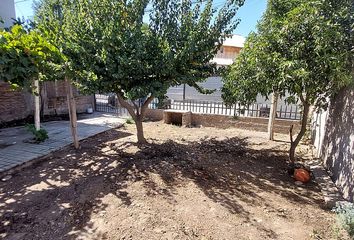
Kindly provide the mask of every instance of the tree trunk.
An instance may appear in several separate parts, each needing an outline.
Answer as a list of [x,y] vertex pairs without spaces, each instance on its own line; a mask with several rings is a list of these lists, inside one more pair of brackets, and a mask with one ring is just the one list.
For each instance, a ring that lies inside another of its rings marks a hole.
[[137,131],[137,135],[138,143],[141,144],[146,144],[147,142],[144,136],[143,127],[143,122],[141,118],[139,116],[135,121]]
[[35,128],[37,131],[40,130],[40,95],[39,82],[38,80],[34,80],[35,94],[34,99],[35,105],[35,111],[34,116]]
[[79,143],[77,131],[77,120],[76,105],[70,80],[67,78],[65,78],[66,85],[67,89],[67,93],[68,109],[70,121],[70,126],[73,139],[73,141],[75,149],[78,149],[79,147]]
[[270,110],[269,120],[268,125],[268,132],[269,140],[274,140],[274,124],[276,116],[276,112],[277,108],[278,98],[279,94],[277,92],[273,92],[272,97],[272,102]]
[[293,164],[295,161],[295,154],[296,148],[300,142],[306,131],[307,124],[309,111],[310,107],[310,104],[305,101],[303,101],[303,110],[301,123],[301,127],[300,131],[295,139],[296,140],[293,140],[292,133],[292,126],[290,129],[290,138],[291,144],[289,152],[289,159]]
[[[133,119],[135,123],[137,131],[137,134],[138,144],[146,144],[147,142],[144,136],[143,127],[143,122],[145,115],[146,111],[148,108],[148,106],[154,98],[153,96],[148,97],[146,101],[144,103],[140,108],[136,105],[133,106],[126,101],[120,93],[117,93],[117,97],[119,102],[122,107],[126,108]],[[135,106],[135,111],[134,109]]]

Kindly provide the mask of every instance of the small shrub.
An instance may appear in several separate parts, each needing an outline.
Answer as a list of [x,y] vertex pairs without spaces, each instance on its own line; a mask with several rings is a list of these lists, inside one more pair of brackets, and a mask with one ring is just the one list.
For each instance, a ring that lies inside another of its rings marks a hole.
[[352,203],[340,203],[342,204],[337,204],[336,209],[335,207],[334,211],[337,215],[337,218],[338,222],[343,229],[345,229],[351,237],[354,237],[354,204]]
[[45,129],[41,128],[40,130],[36,130],[35,125],[33,124],[27,124],[26,127],[30,133],[31,132],[34,136],[34,140],[37,142],[42,142],[49,138],[48,136],[48,132]]
[[127,124],[134,124],[134,120],[132,118],[128,118],[126,121]]
[[239,120],[239,116],[235,115],[231,118],[235,121]]

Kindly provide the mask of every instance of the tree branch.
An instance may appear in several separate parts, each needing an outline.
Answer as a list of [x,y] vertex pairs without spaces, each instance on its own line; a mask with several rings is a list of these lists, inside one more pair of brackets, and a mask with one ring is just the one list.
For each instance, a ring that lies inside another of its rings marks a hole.
[[136,115],[140,115],[139,107],[140,106],[136,105],[135,101],[132,101],[133,104],[136,110]]
[[292,124],[290,127],[289,131],[290,137],[290,141],[292,145],[294,141],[293,140],[293,129],[294,125]]
[[136,120],[137,116],[137,115],[134,110],[132,106],[123,98],[121,94],[117,92],[117,97],[119,102],[122,107],[126,108],[133,119]]
[[148,106],[153,100],[155,97],[151,95],[151,96],[148,97],[148,98],[144,103],[141,108],[141,114],[139,114],[143,117],[145,116],[146,110]]

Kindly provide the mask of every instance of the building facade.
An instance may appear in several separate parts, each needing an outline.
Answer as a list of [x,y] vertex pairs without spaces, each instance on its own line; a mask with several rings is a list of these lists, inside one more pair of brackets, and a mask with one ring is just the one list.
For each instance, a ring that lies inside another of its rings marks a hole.
[[16,17],[15,6],[14,0],[1,0],[0,3],[0,18],[3,22],[0,21],[0,28],[6,28],[11,26],[13,21]]
[[[170,99],[179,100],[183,100],[183,96],[186,99],[190,99],[206,101],[222,101],[221,96],[221,89],[223,85],[222,78],[218,76],[213,76],[215,77],[210,77],[203,82],[199,84],[201,86],[207,89],[215,89],[216,91],[212,94],[205,95],[200,93],[192,87],[180,85],[181,86],[172,87],[168,90],[167,95]],[[232,64],[244,46],[245,38],[239,35],[232,35],[225,40],[222,46],[212,61],[214,63],[221,67],[224,67]]]

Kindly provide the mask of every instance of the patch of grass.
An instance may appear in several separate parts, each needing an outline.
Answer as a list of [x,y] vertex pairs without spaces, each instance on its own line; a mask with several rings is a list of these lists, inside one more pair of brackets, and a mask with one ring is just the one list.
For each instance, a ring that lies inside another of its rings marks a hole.
[[231,118],[235,121],[239,120],[239,116],[235,115]]
[[34,140],[37,142],[42,142],[49,138],[48,133],[45,129],[42,128],[38,130],[37,131],[34,124],[26,124],[26,126],[27,130],[33,134],[34,136]]
[[126,123],[129,124],[134,124],[135,122],[132,118],[128,118],[127,120],[126,118]]
[[347,231],[350,236],[350,237],[354,239],[354,204],[352,203],[339,203],[341,204],[337,204],[336,208],[333,210],[337,215],[337,219],[340,226]]

